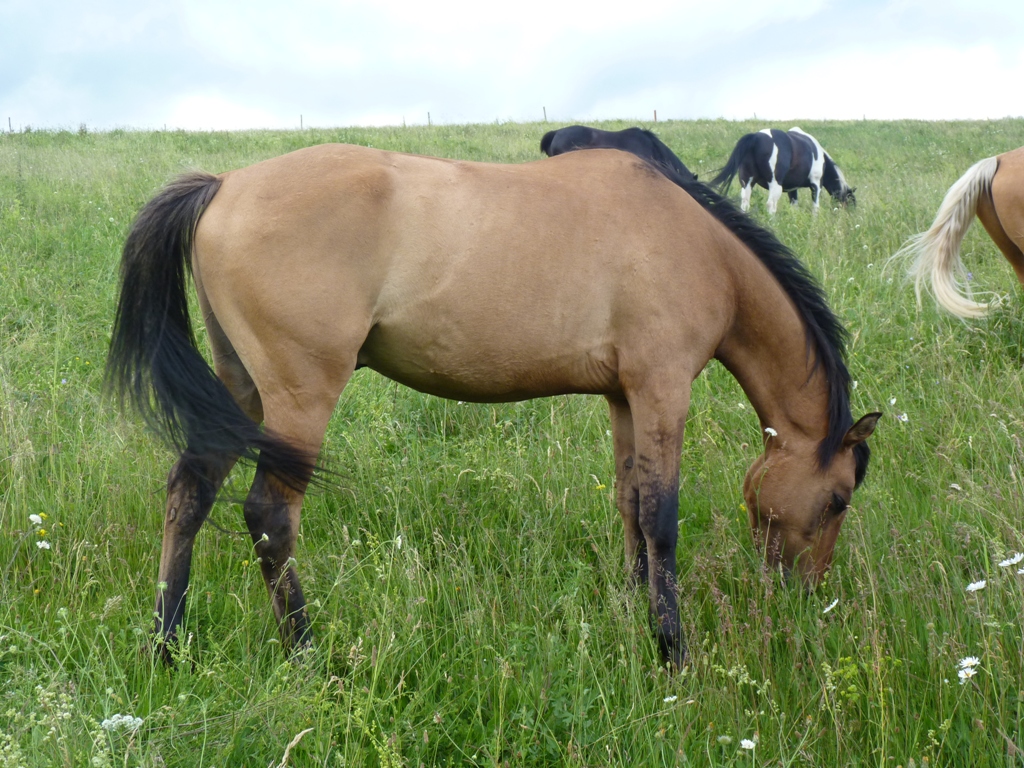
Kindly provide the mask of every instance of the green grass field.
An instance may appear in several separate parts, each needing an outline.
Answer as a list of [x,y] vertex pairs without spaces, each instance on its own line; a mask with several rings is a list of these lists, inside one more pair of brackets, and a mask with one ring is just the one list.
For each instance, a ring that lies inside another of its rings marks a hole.
[[[122,242],[136,210],[171,176],[188,168],[224,171],[311,144],[340,141],[453,158],[516,163],[539,158],[538,141],[552,123],[199,134],[179,132],[35,132],[0,136],[0,766],[277,766],[287,757],[288,766],[555,765],[1024,766],[1024,575],[997,563],[1024,547],[1024,311],[1011,269],[978,225],[963,248],[975,287],[1009,296],[990,320],[968,324],[917,305],[901,268],[886,261],[907,237],[929,225],[947,188],[975,161],[1024,144],[1024,122],[802,122],[832,154],[857,192],[858,208],[811,215],[808,195],[767,222],[764,190],[754,191],[754,212],[807,262],[852,334],[853,416],[882,409],[867,480],[855,496],[827,582],[809,596],[761,569],[741,507],[741,480],[759,445],[759,423],[735,381],[715,362],[695,381],[682,464],[679,561],[682,617],[693,660],[683,675],[666,675],[648,626],[646,597],[626,587],[606,407],[601,398],[566,397],[497,406],[457,404],[406,390],[365,369],[347,387],[328,433],[322,460],[339,474],[333,488],[307,497],[297,558],[316,633],[315,649],[297,660],[283,658],[269,603],[240,512],[251,468],[238,468],[197,542],[180,665],[171,671],[154,659],[149,642],[167,470],[175,458],[129,414],[120,415],[100,392]],[[763,124],[705,121],[651,125],[702,179],[724,163],[739,136]],[[977,675],[960,685],[957,663],[978,656]]]

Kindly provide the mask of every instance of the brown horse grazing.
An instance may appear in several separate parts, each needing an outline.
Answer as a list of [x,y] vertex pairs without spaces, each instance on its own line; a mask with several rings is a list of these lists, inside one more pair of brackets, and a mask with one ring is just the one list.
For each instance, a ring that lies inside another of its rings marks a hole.
[[991,304],[976,302],[964,293],[964,285],[958,277],[964,271],[960,256],[960,245],[976,214],[989,235],[1011,264],[1020,282],[1024,285],[1024,147],[977,162],[948,191],[930,228],[910,239],[895,255],[911,255],[916,258],[910,269],[919,302],[923,283],[929,282],[938,304],[953,314],[965,318],[985,316]]
[[[877,413],[851,421],[843,330],[803,266],[771,235],[714,192],[617,150],[578,152],[524,165],[480,164],[392,153],[354,146],[323,144],[218,176],[193,173],[169,185],[142,209],[124,246],[121,290],[108,363],[109,383],[183,452],[170,473],[156,606],[157,633],[171,641],[181,620],[194,540],[226,475],[238,457],[256,458],[258,468],[243,510],[286,646],[310,641],[309,619],[293,560],[303,496],[332,411],[353,370],[363,365],[425,393],[467,401],[499,402],[569,393],[601,394],[610,406],[619,509],[625,526],[625,558],[636,578],[649,584],[650,608],[663,657],[680,666],[687,656],[677,610],[676,553],[681,443],[693,380],[714,356],[738,377],[770,437],[743,482],[750,522],[770,564],[796,570],[811,584],[826,570],[853,490],[864,476]],[[185,267],[190,264],[212,349],[216,376],[195,348],[188,317]]]

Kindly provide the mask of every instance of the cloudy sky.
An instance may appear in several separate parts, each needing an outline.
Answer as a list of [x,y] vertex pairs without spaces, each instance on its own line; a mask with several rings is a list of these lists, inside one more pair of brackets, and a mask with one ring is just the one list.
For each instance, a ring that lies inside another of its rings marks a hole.
[[15,128],[172,128],[199,129],[288,128],[304,126],[383,125],[432,121],[449,123],[540,120],[579,121],[616,118],[646,120],[699,118],[828,119],[858,118],[981,119],[1024,115],[1024,0],[616,0],[520,0],[510,3],[433,0],[246,0],[0,0],[0,121]]

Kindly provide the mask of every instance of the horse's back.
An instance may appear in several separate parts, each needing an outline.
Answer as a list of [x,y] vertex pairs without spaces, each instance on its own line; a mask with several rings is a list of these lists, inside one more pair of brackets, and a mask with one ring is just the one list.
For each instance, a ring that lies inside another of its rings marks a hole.
[[[686,328],[706,328],[689,334],[699,356],[713,352],[714,324],[726,310],[699,298],[729,289],[722,255],[736,246],[730,235],[685,192],[647,164],[620,150],[593,150],[520,165],[472,163],[384,152],[367,148],[327,145],[306,149],[227,174],[197,229],[195,269],[215,314],[244,361],[268,361],[297,347],[319,359],[342,359],[358,350],[359,362],[420,390],[463,399],[509,399],[568,391],[606,392],[616,388],[617,349],[643,328],[654,328],[668,348],[684,345]],[[668,306],[690,306],[677,318],[664,314]]]

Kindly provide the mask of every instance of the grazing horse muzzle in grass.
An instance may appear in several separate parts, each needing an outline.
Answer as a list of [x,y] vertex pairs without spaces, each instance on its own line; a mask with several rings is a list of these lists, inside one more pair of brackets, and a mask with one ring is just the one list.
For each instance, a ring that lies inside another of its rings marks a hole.
[[668,147],[650,130],[633,127],[617,131],[608,131],[580,125],[575,125],[548,132],[543,136],[540,145],[541,151],[551,157],[568,152],[583,149],[607,148],[623,150],[673,170],[687,180],[697,178]]
[[765,453],[756,460],[746,474],[743,490],[754,539],[763,552],[770,568],[780,567],[788,574],[796,572],[807,587],[814,587],[831,564],[834,547],[854,489],[861,482],[870,455],[866,440],[874,429],[880,414],[872,412],[850,427],[843,439],[843,449],[834,461],[838,466],[837,476],[847,480],[832,481],[824,474],[819,478],[817,491],[813,490],[814,479],[805,476],[805,467],[814,460],[814,456],[800,455],[808,446],[791,446],[783,433],[767,438]]
[[[687,658],[677,603],[676,562],[681,448],[692,380],[716,357],[738,378],[765,427],[777,431],[747,477],[747,503],[774,545],[777,531],[782,559],[808,555],[820,568],[827,564],[841,520],[828,519],[833,497],[846,502],[867,467],[866,439],[878,414],[852,424],[843,330],[803,265],[768,232],[702,184],[619,151],[593,150],[517,166],[461,162],[340,145],[320,145],[218,176],[191,174],[170,185],[143,208],[124,246],[121,289],[108,363],[110,385],[182,452],[169,477],[156,610],[158,636],[173,641],[182,618],[194,541],[221,484],[238,457],[256,459],[256,475],[243,510],[286,647],[310,642],[309,620],[293,559],[303,496],[337,399],[356,367],[365,366],[423,392],[465,401],[496,402],[572,393],[603,395],[610,409],[618,496],[628,568],[648,586],[650,609],[663,657],[678,666]],[[211,371],[194,346],[184,282],[190,265],[215,362]]]
[[727,163],[709,184],[725,192],[738,174],[741,188],[741,208],[745,211],[749,210],[752,187],[756,184],[768,190],[767,210],[771,214],[776,213],[778,202],[783,192],[787,193],[791,204],[797,204],[797,190],[803,186],[811,189],[814,213],[819,211],[820,193],[823,187],[841,205],[855,205],[855,188],[849,187],[839,168],[815,138],[795,126],[787,132],[776,129],[767,129],[744,135],[737,143]]
[[990,304],[977,302],[968,295],[960,278],[964,271],[960,255],[960,245],[976,214],[992,239],[1013,268],[1020,282],[1024,285],[1024,147],[979,161],[966,172],[948,191],[930,228],[910,239],[894,257],[913,256],[914,261],[909,271],[914,281],[919,305],[923,286],[929,284],[939,306],[962,318],[982,317],[990,310]]

